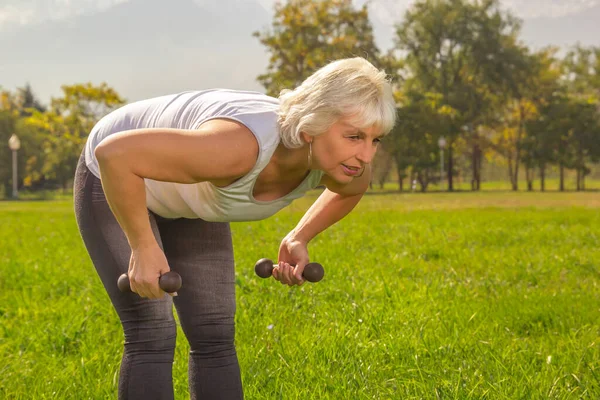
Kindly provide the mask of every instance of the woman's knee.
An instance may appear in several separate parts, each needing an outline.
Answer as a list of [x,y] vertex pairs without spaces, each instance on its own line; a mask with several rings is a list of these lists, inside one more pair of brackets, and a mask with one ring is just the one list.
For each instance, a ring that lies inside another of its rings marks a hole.
[[185,332],[190,346],[192,355],[196,355],[202,357],[221,357],[235,353],[234,341],[235,337],[235,327],[233,321],[224,322],[221,321],[212,323],[206,323],[197,326],[189,332]]
[[149,320],[143,323],[133,324],[129,323],[127,327],[124,327],[125,341],[125,352],[127,356],[136,358],[141,361],[150,362],[172,362],[174,355],[177,331],[175,320],[161,322]]

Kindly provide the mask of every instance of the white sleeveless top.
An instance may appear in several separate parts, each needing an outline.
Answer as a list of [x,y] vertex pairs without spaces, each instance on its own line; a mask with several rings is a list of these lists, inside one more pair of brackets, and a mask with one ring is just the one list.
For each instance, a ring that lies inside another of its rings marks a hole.
[[149,99],[129,104],[114,111],[100,120],[91,131],[85,147],[86,165],[95,176],[101,178],[94,150],[102,140],[114,133],[126,130],[145,128],[162,128],[197,129],[203,122],[216,118],[224,118],[237,121],[245,125],[255,136],[259,145],[259,152],[256,164],[248,174],[227,187],[220,188],[208,182],[189,184],[166,182],[145,179],[147,208],[164,218],[201,218],[207,221],[244,221],[264,219],[274,214],[318,185],[323,175],[322,171],[313,170],[298,187],[284,197],[271,201],[259,201],[253,198],[254,185],[259,174],[267,165],[280,141],[277,110],[278,100],[260,93],[222,89],[200,91],[192,91]]

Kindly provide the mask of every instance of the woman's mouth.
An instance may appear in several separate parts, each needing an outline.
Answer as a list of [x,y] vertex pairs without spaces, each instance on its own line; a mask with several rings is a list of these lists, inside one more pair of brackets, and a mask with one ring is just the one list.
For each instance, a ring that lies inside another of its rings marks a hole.
[[342,168],[345,174],[349,176],[355,176],[359,174],[361,170],[361,168],[357,167],[345,166],[347,165],[341,164],[342,166]]

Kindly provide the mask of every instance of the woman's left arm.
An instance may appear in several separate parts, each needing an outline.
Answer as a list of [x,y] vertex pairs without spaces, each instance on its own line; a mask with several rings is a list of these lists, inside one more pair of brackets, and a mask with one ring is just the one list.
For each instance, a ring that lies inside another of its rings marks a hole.
[[[349,184],[341,185],[325,178],[323,181],[327,188],[309,209],[297,225],[282,241],[279,253],[280,268],[274,271],[275,278],[285,284],[301,284],[303,280],[301,276],[305,266],[309,261],[308,256],[307,245],[314,237],[346,216],[358,203],[368,188],[371,174],[368,164],[361,177],[356,178]],[[288,264],[296,264],[296,268],[291,268]]]

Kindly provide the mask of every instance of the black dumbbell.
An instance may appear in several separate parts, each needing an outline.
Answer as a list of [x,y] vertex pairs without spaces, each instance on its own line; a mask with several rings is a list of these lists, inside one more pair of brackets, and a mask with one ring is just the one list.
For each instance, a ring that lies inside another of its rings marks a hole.
[[[302,274],[303,278],[310,282],[319,282],[323,278],[324,274],[324,269],[321,264],[317,263],[310,263],[305,266]],[[274,268],[274,265],[272,260],[264,258],[257,261],[255,265],[255,272],[259,277],[263,278],[267,278],[271,276]]]
[[[182,281],[181,277],[178,273],[173,271],[170,271],[160,276],[159,281],[159,287],[164,291],[168,293],[175,293],[180,289],[182,285]],[[117,282],[118,289],[122,292],[131,292],[130,282],[127,274],[122,274],[119,278]]]

